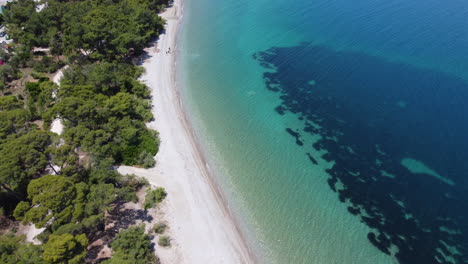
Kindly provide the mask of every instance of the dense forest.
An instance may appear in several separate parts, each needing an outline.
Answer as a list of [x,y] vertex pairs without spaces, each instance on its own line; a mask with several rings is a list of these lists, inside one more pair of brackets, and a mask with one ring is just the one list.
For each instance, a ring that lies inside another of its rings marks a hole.
[[[149,89],[137,79],[144,71],[135,63],[147,45],[163,31],[165,21],[157,14],[170,4],[170,0],[41,0],[19,0],[8,3],[0,19],[11,42],[2,44],[0,50],[0,178],[0,263],[7,263],[140,263],[158,263],[150,244],[150,239],[141,225],[122,230],[105,231],[106,220],[125,202],[137,200],[136,192],[148,183],[132,175],[120,175],[114,168],[119,164],[152,167],[159,144],[157,132],[147,128],[145,124],[153,119],[151,112],[151,99]],[[36,245],[25,242],[25,237],[14,234],[19,222],[45,229],[38,237],[42,244]],[[112,250],[112,258],[97,261],[91,251],[91,243],[105,236]],[[167,195],[162,188],[147,192],[146,210],[160,202]],[[60,135],[49,131],[54,120],[60,120],[64,128]],[[52,78],[59,69],[64,69],[59,85],[53,82]]]

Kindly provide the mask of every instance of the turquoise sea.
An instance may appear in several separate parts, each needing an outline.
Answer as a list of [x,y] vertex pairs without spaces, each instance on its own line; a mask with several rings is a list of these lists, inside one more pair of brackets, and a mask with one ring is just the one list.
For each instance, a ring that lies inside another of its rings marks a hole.
[[185,0],[183,28],[179,36],[178,80],[186,110],[209,159],[209,164],[244,232],[263,263],[373,263],[429,264],[434,263],[468,263],[468,89],[468,2],[460,0],[364,0],[356,1],[334,0]]

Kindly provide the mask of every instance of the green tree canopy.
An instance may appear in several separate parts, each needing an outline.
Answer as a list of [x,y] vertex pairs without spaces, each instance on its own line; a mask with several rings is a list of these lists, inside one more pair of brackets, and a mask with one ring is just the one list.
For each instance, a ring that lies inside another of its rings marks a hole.
[[141,68],[126,64],[104,63],[95,65],[80,67],[74,67],[66,71],[62,80],[57,102],[46,115],[46,119],[51,119],[56,116],[60,116],[64,121],[66,127],[63,136],[68,144],[81,147],[84,151],[93,153],[97,159],[112,157],[116,162],[129,165],[140,164],[147,166],[155,165],[151,161],[158,150],[159,141],[156,133],[146,128],[145,122],[152,120],[149,101],[142,98],[149,95],[147,87],[135,80],[142,72]]
[[20,236],[20,237],[12,235],[0,235],[0,263],[7,264],[45,264],[41,257],[42,253],[42,249],[41,246],[33,245],[28,243],[24,243],[24,237]]
[[22,192],[25,186],[27,186],[30,180],[41,175],[48,164],[46,152],[47,147],[52,143],[52,135],[50,132],[35,130],[17,138],[13,138],[0,145],[0,156],[2,157],[0,160],[0,182],[3,188],[10,189],[15,191]]
[[[38,179],[32,180],[29,184],[27,190],[30,203],[26,202],[20,202],[15,210],[14,215],[17,219],[29,221],[35,224],[39,227],[45,226],[49,220],[57,221],[61,223],[67,222],[70,220],[75,209],[75,203],[77,196],[79,193],[74,183],[66,177],[57,175],[47,175]],[[77,201],[76,206],[81,205]]]
[[84,259],[86,255],[86,247],[88,243],[87,237],[83,234],[75,236],[68,234],[63,234],[61,235],[50,235],[48,242],[44,246],[43,259],[49,263],[66,264],[78,264],[83,263]]
[[16,108],[18,109],[6,110],[0,112],[0,143],[8,137],[6,136],[12,135],[15,137],[21,136],[23,134],[31,130],[32,130],[33,126],[28,122],[31,118],[30,112],[26,110],[21,108]]
[[150,247],[151,240],[149,236],[144,233],[144,226],[139,226],[137,227],[131,227],[126,230],[122,230],[118,235],[116,239],[112,242],[111,246],[113,251],[113,257],[109,260],[105,261],[104,264],[147,264],[156,263],[156,259]]
[[96,185],[92,185],[89,192],[87,197],[88,201],[86,205],[86,215],[93,215],[105,210],[109,209],[109,205],[115,201],[118,198],[116,190],[112,184],[98,184]]
[[21,108],[23,107],[23,102],[19,101],[17,97],[12,95],[7,95],[9,96],[4,96],[0,97],[0,111],[5,111]]

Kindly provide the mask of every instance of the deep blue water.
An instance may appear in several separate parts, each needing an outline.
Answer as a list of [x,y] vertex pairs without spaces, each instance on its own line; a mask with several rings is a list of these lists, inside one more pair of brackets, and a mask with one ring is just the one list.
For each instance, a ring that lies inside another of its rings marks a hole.
[[[297,144],[301,144],[301,135],[308,133],[322,135],[322,139],[305,148],[328,151],[321,157],[315,157],[309,153],[312,164],[316,163],[315,158],[321,158],[336,162],[329,172],[328,184],[342,202],[350,202],[348,210],[377,231],[368,233],[368,240],[383,252],[389,254],[393,245],[398,247],[397,259],[402,263],[451,263],[450,258],[459,263],[468,263],[468,184],[467,175],[468,139],[468,122],[467,115],[468,83],[455,76],[432,70],[428,70],[405,64],[390,62],[383,59],[356,52],[339,52],[323,47],[304,43],[296,47],[273,48],[256,56],[265,67],[275,70],[264,74],[267,88],[278,93],[282,102],[276,110],[280,115],[289,110],[305,121],[302,131],[287,130],[290,134],[297,138]],[[410,159],[429,167],[433,172],[420,171],[416,167],[416,173],[403,164]],[[297,54],[298,58],[291,58],[291,54]]]
[[[397,249],[395,256],[400,263],[468,263],[468,103],[467,61],[468,47],[467,1],[331,1],[312,1],[311,9],[317,8],[322,11],[303,24],[313,27],[320,40],[287,47],[274,47],[256,54],[255,58],[269,71],[264,76],[266,87],[280,96],[281,104],[275,109],[280,114],[292,112],[305,122],[302,130],[287,128],[286,132],[296,138],[296,144],[312,150],[307,154],[314,165],[319,157],[335,163],[328,171],[328,183],[341,202],[349,203],[348,211],[358,217],[374,231],[368,233],[367,240],[384,253],[390,255]],[[304,145],[300,138],[305,133],[322,135],[321,139],[311,145]],[[328,153],[316,158],[312,152],[324,149]]]

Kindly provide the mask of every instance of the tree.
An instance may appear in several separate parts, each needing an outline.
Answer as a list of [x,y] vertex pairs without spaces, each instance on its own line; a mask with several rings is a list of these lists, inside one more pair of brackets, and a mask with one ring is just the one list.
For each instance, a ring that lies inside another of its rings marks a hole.
[[[16,69],[20,67],[27,67],[29,62],[32,57],[31,48],[31,46],[22,45],[15,48],[15,54],[10,58],[9,63],[14,69]],[[27,45],[31,45],[33,44],[29,44]]]
[[71,218],[74,210],[75,201],[77,196],[77,191],[75,185],[68,179],[62,176],[56,175],[47,175],[38,179],[32,180],[28,186],[27,190],[29,200],[32,202],[29,204],[29,209],[27,209],[26,202],[19,203],[15,212],[15,217],[34,223],[38,227],[44,227],[50,220],[62,223],[68,222]]
[[14,138],[5,142],[4,144],[0,145],[0,156],[2,157],[0,160],[0,181],[4,189],[20,193],[24,193],[24,187],[28,185],[29,181],[35,177],[40,176],[48,164],[46,152],[46,148],[51,144],[52,137],[50,132],[35,130],[17,138]]
[[158,34],[165,22],[155,13],[133,2],[127,1],[122,1],[114,5],[101,5],[94,8],[87,13],[83,18],[82,23],[84,27],[84,33],[82,37],[84,49],[91,51],[90,57],[97,59],[113,59],[130,55],[131,51],[138,53],[142,51],[145,45],[150,39]]
[[17,78],[18,77],[18,73],[17,72],[12,66],[8,65],[0,65],[0,90],[2,90],[2,91],[6,89],[6,84],[11,81]]
[[116,183],[120,175],[114,168],[113,170],[113,164],[116,162],[112,159],[109,158],[95,161],[94,165],[91,169],[89,176],[89,182],[93,184],[104,183]]
[[75,146],[67,144],[63,144],[63,145],[55,147],[50,149],[49,153],[52,157],[51,158],[53,164],[59,167],[59,175],[72,176],[76,173],[78,173],[79,167],[79,159],[77,154],[75,151]]
[[118,197],[114,187],[112,184],[99,184],[95,185],[91,185],[89,193],[87,197],[86,212],[87,215],[93,215],[105,210],[109,209],[109,205],[115,201]]
[[[156,132],[147,128],[145,123],[152,120],[150,92],[146,85],[137,80],[144,70],[132,64],[132,56],[141,53],[148,42],[163,29],[164,21],[156,14],[168,0],[82,0],[78,1],[56,0],[47,0],[47,8],[36,13],[37,0],[20,0],[9,3],[5,13],[6,31],[14,40],[13,50],[0,54],[7,63],[0,67],[0,88],[6,94],[11,81],[27,71],[19,71],[20,67],[34,68],[31,76],[40,81],[28,83],[20,95],[0,98],[0,184],[2,201],[8,200],[8,206],[3,206],[8,216],[16,205],[13,214],[17,219],[34,223],[38,227],[46,226],[47,230],[42,235],[43,241],[48,241],[43,255],[41,247],[25,247],[23,251],[36,252],[36,256],[44,255],[44,261],[31,257],[37,263],[82,263],[87,241],[82,233],[91,234],[104,227],[103,212],[117,200],[136,200],[135,191],[144,185],[143,181],[134,177],[123,177],[111,167],[117,163],[153,166],[159,143]],[[139,229],[123,233],[114,245],[116,263],[150,263],[156,260],[149,247],[150,240],[143,230]],[[69,70],[65,70],[60,89],[44,75],[37,72],[54,72],[60,65],[61,55],[67,55],[66,60],[71,63]],[[65,129],[61,137],[38,128],[32,121],[43,119],[45,130],[52,120],[58,117],[62,119]],[[47,166],[58,165],[57,175],[47,175]],[[32,47],[49,47],[51,52],[32,52]],[[124,242],[135,238],[138,242],[128,245]],[[21,258],[14,258],[15,263],[23,263]],[[86,152],[86,159],[79,158],[82,152]]]
[[135,114],[134,110],[135,110],[137,102],[134,97],[130,93],[120,92],[116,94],[116,95],[109,98],[106,103],[106,108],[108,108],[112,116],[120,117],[121,118],[125,116],[134,116]]
[[139,156],[138,163],[142,165],[145,168],[150,168],[155,166],[156,162],[154,159],[153,155],[145,150],[146,151],[141,152]]
[[0,111],[7,111],[15,109],[22,108],[23,106],[23,102],[19,101],[17,97],[12,95],[8,95],[10,96],[4,96],[0,97]]
[[14,135],[14,137],[18,137],[33,129],[31,125],[28,121],[32,118],[30,112],[26,110],[21,108],[16,108],[18,109],[14,109],[0,112],[0,144],[2,139],[6,139],[8,135]]
[[4,235],[0,235],[0,263],[7,264],[45,264],[41,257],[42,253],[42,249],[41,246],[34,245],[24,242],[24,236]]
[[86,255],[86,247],[88,243],[88,240],[85,234],[74,236],[69,234],[55,235],[51,234],[48,241],[44,246],[43,259],[48,262],[51,263],[79,264],[83,262]]
[[9,4],[9,11],[5,13],[5,19],[7,24],[11,24],[16,25],[19,27],[25,26],[29,20],[32,14],[35,13],[35,4],[33,0],[21,0],[23,1],[19,1],[11,2]]
[[116,239],[112,242],[111,246],[114,253],[111,259],[102,263],[107,264],[145,264],[156,263],[156,259],[150,246],[151,240],[149,236],[144,233],[144,224],[143,226],[131,227],[126,230],[122,230],[118,235]]

